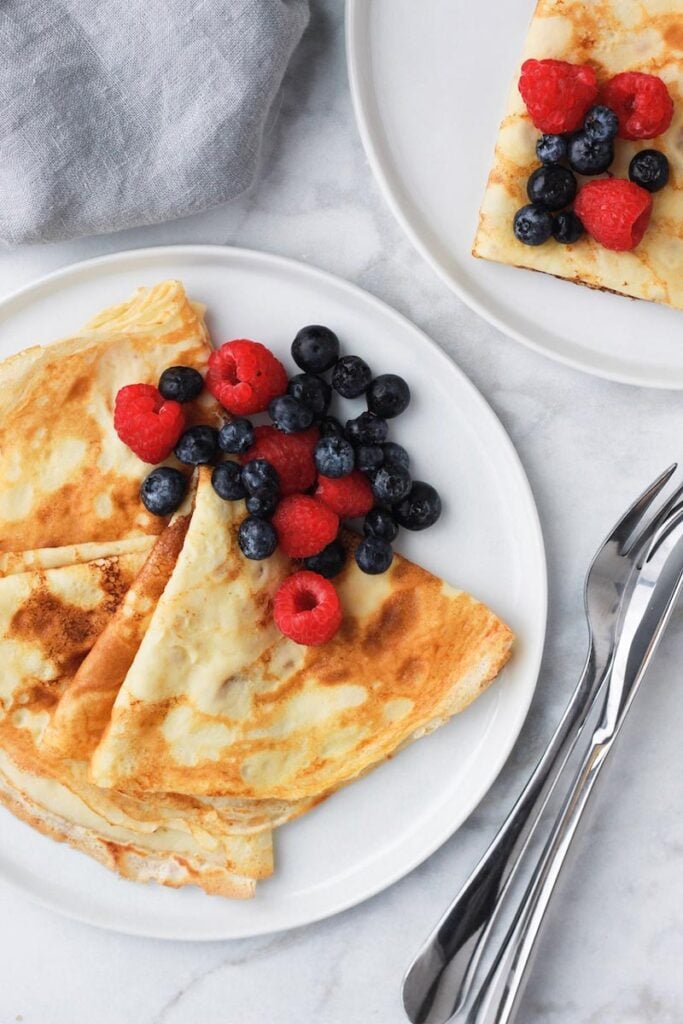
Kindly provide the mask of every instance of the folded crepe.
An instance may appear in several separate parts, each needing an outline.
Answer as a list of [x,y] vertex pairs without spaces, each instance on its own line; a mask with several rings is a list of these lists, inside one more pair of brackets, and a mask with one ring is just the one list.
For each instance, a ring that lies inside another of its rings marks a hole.
[[193,497],[189,495],[182,507],[158,539],[130,588],[65,689],[42,739],[42,748],[60,756],[87,760],[95,748],[108,723],[115,698],[131,664],[160,597],[176,564],[191,518]]
[[653,141],[634,142],[618,139],[611,174],[627,179],[629,163],[636,152],[644,148],[659,148],[670,159],[670,183],[655,195],[651,222],[641,243],[631,252],[610,252],[586,235],[570,246],[551,241],[536,247],[524,245],[514,237],[512,225],[515,212],[527,203],[526,180],[537,165],[534,147],[539,135],[528,114],[518,89],[519,69],[515,74],[480,214],[473,252],[477,257],[540,271],[596,288],[683,308],[683,106],[683,23],[681,5],[677,0],[660,0],[655,4],[637,4],[624,0],[539,0],[524,47],[523,60],[553,58],[580,64],[589,63],[595,67],[601,82],[622,71],[641,71],[658,75],[666,84],[675,104],[672,124],[664,135]]
[[[137,794],[162,790],[197,795],[294,802],[312,800],[343,785],[465,708],[495,677],[509,656],[513,637],[509,629],[483,605],[397,554],[389,572],[376,577],[362,574],[351,556],[336,582],[345,616],[337,636],[323,647],[303,648],[280,634],[273,621],[272,600],[277,587],[293,566],[279,551],[260,563],[243,558],[237,543],[238,525],[245,513],[243,502],[223,502],[212,489],[209,470],[200,470],[195,509],[182,550],[114,704],[111,721],[91,760],[91,780],[98,785]],[[349,534],[345,542],[351,550],[355,541]]]
[[[179,363],[204,370],[211,349],[201,307],[189,301],[179,281],[167,281],[150,288],[140,288],[130,300],[100,313],[76,336],[45,347],[31,348],[0,362],[0,552],[16,552],[128,538],[160,532],[165,522],[147,513],[139,500],[139,484],[150,469],[119,440],[113,427],[113,403],[119,388],[138,381],[155,383],[166,367]],[[198,410],[206,420],[208,397]]]
[[4,665],[0,687],[0,801],[37,828],[83,850],[127,877],[139,880],[154,879],[169,886],[196,883],[207,891],[235,897],[252,896],[256,880],[272,874],[272,837],[268,827],[253,835],[233,834],[218,812],[206,802],[166,793],[149,800],[135,799],[95,787],[88,779],[86,760],[56,758],[40,744],[58,701],[91,648],[116,613],[137,574],[143,569],[148,552],[141,550],[78,563],[8,575],[0,579],[0,657]]
[[119,541],[109,541],[66,545],[61,547],[48,548],[26,551],[10,551],[0,554],[0,577],[33,570],[48,569],[90,561],[100,558],[142,552],[146,557],[152,547],[155,537],[150,535],[142,535]]
[[[159,536],[141,569],[124,598],[63,690],[55,709],[41,737],[40,748],[54,757],[86,762],[90,757],[108,725],[114,701],[137,652],[182,548],[192,514],[195,495],[191,492],[164,532]],[[266,831],[293,819],[311,808],[316,801],[251,800],[236,798],[198,798],[158,792],[154,794],[152,804],[148,806],[129,797],[128,806],[138,818],[148,816],[154,823],[162,814],[174,818],[181,814],[185,822],[198,822],[197,828],[232,834],[245,834]]]

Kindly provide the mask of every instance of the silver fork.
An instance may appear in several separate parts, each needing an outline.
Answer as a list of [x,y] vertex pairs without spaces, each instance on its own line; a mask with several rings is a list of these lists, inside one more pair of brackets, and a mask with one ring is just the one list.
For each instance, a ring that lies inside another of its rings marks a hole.
[[403,983],[403,1004],[412,1024],[441,1024],[465,1002],[488,932],[502,905],[504,896],[564,767],[578,739],[599,691],[608,675],[614,653],[623,597],[633,585],[636,567],[654,533],[683,495],[683,485],[648,518],[646,514],[659,494],[663,492],[677,468],[675,463],[650,485],[621,518],[591,561],[584,585],[584,600],[589,632],[589,646],[584,668],[565,712],[535,770],[491,845],[410,966]]
[[538,935],[568,853],[599,775],[606,762],[677,601],[683,584],[683,508],[679,506],[656,532],[625,607],[600,719],[574,776],[560,813],[554,821],[544,848],[523,895],[518,899],[514,918],[502,940],[497,932],[492,934],[493,963],[481,984],[471,986],[468,996],[452,1019],[453,1024],[509,1024],[517,1010]]

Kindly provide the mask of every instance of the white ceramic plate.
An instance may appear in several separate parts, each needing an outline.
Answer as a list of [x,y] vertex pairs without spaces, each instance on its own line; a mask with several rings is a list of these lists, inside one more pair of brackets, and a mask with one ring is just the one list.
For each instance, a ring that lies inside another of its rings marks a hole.
[[680,311],[589,290],[543,275],[477,260],[470,254],[479,209],[510,84],[521,53],[535,0],[471,3],[458,0],[347,0],[347,48],[349,75],[358,125],[371,166],[390,207],[415,246],[460,297],[499,329],[541,352],[574,367],[625,383],[683,389],[683,316]]
[[266,342],[290,367],[289,344],[300,325],[323,322],[338,332],[346,352],[361,352],[377,370],[400,372],[411,382],[413,401],[391,435],[409,446],[417,473],[438,485],[445,503],[442,519],[431,531],[401,538],[401,550],[454,583],[476,593],[508,621],[520,637],[516,653],[503,678],[463,715],[278,833],[276,876],[260,886],[253,902],[232,902],[191,889],[175,891],[123,881],[81,854],[46,839],[0,809],[0,876],[48,906],[91,923],[127,932],[178,939],[223,939],[276,931],[320,919],[368,898],[421,863],[464,821],[499,773],[522,726],[535,686],[545,631],[546,585],[543,543],[533,498],[513,447],[485,401],[442,351],[408,321],[370,295],[345,282],[304,265],[261,253],[213,246],[182,246],[134,251],[89,261],[51,275],[0,303],[0,355],[77,330],[87,318],[141,286],[172,277],[182,279],[190,296],[208,305],[210,326],[215,342],[242,335]]

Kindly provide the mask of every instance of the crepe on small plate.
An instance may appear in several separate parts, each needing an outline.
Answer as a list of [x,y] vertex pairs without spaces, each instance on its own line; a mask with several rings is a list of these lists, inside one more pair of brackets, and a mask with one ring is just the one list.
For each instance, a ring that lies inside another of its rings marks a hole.
[[636,142],[618,139],[611,174],[626,179],[630,160],[639,149],[654,147],[664,152],[670,162],[670,183],[654,196],[652,219],[640,244],[631,252],[610,251],[586,235],[574,244],[565,245],[550,241],[534,248],[517,241],[512,228],[515,212],[527,203],[526,181],[538,164],[534,148],[539,135],[528,114],[518,89],[519,69],[515,74],[481,209],[472,255],[480,258],[544,272],[595,288],[683,308],[683,83],[683,18],[680,5],[669,0],[651,0],[646,4],[620,0],[539,0],[527,37],[522,60],[553,58],[578,64],[589,63],[595,67],[601,82],[622,71],[642,71],[660,76],[674,100],[674,118],[667,132],[658,139]]

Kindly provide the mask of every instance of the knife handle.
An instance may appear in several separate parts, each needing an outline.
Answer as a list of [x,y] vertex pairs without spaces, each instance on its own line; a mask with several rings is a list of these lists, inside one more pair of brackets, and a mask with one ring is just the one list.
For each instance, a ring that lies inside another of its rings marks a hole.
[[567,854],[600,771],[613,744],[616,733],[604,742],[593,741],[577,772],[560,814],[554,824],[541,858],[536,868],[510,927],[498,950],[493,964],[482,985],[471,991],[453,1019],[452,1024],[508,1024],[517,1009],[537,937]]
[[433,1009],[437,1015],[434,1019],[445,1020],[467,999],[472,977],[507,890],[558,780],[577,741],[605,677],[605,672],[597,673],[592,647],[580,678],[564,714],[536,768],[500,830],[479,863],[434,930],[409,968],[403,983],[403,1000],[407,1015],[414,1024],[428,1024]]

